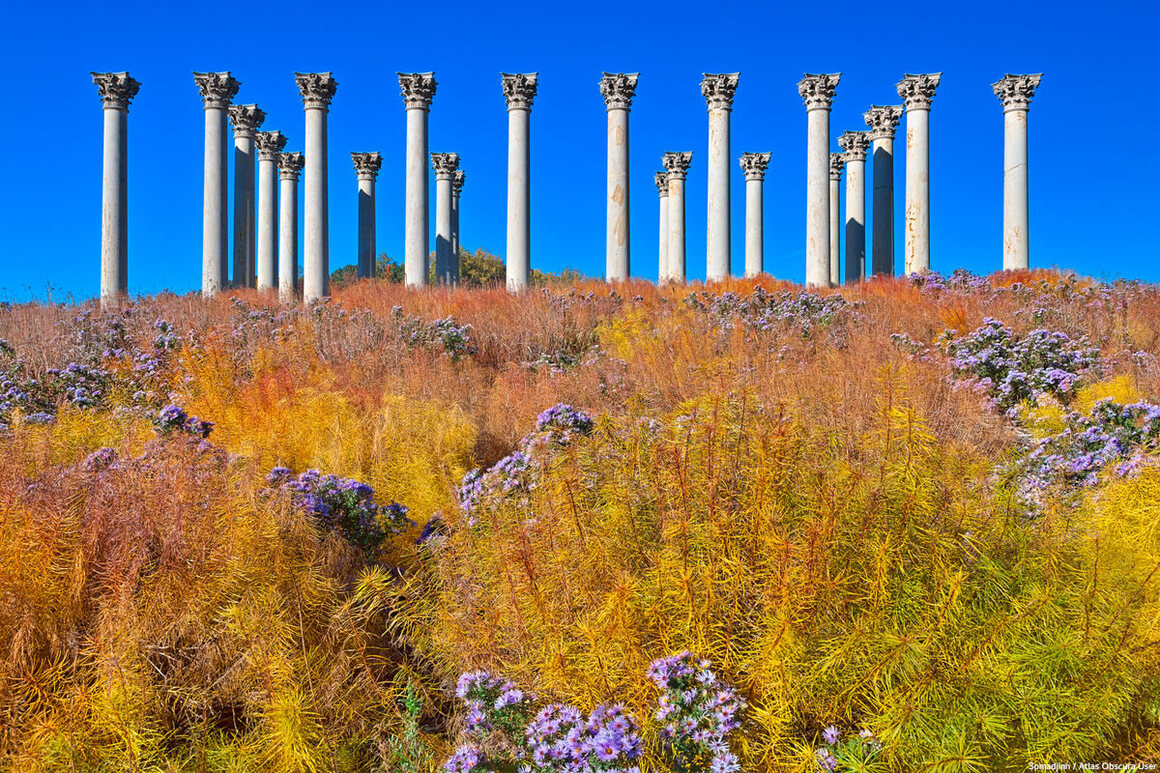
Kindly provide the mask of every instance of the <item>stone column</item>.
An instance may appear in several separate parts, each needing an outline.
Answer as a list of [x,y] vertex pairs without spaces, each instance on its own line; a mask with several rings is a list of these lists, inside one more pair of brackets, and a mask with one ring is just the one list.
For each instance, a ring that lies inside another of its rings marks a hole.
[[451,264],[452,283],[458,285],[460,278],[460,234],[459,227],[460,199],[462,188],[465,182],[465,174],[463,170],[457,170],[453,179],[451,209],[452,213]]
[[659,201],[658,284],[662,284],[670,280],[670,270],[668,264],[668,210],[669,180],[667,171],[655,172],[654,181],[658,191]]
[[739,82],[740,73],[718,74],[704,73],[701,85],[702,94],[706,101],[709,115],[707,215],[707,254],[706,275],[707,281],[719,281],[730,277],[731,246],[730,241],[730,175],[732,159],[730,145],[730,118],[732,101]]
[[431,153],[431,163],[435,173],[436,189],[436,283],[452,284],[451,270],[452,252],[452,203],[455,173],[458,169],[459,157],[457,153]]
[[763,180],[771,157],[771,153],[745,153],[740,158],[740,165],[746,178],[745,263],[745,277],[750,278],[755,277],[763,272]]
[[530,285],[530,182],[529,178],[530,158],[529,133],[530,112],[537,89],[538,73],[501,73],[503,91],[509,116],[506,278],[507,289],[512,292],[522,291]]
[[429,229],[428,156],[428,114],[437,86],[433,72],[421,73],[397,73],[406,112],[407,135],[406,140],[405,212],[404,235],[404,263],[405,285],[413,287],[424,287],[428,281]]
[[283,151],[288,139],[278,131],[257,132],[255,140],[258,160],[258,210],[256,286],[260,290],[272,290],[278,288],[278,238],[277,227],[278,212],[277,199],[279,154]]
[[202,294],[206,297],[214,296],[228,285],[228,174],[226,125],[228,109],[241,84],[227,72],[209,73],[194,73],[194,79],[203,102],[205,117],[205,154],[203,208],[203,261]]
[[127,115],[130,103],[139,90],[140,84],[126,72],[110,73],[92,73],[92,77],[102,99],[104,128],[103,134],[102,229],[101,256],[100,305],[104,309],[115,308],[127,291]]
[[607,116],[607,193],[606,234],[606,277],[609,282],[628,280],[631,272],[629,228],[629,113],[640,73],[603,73],[599,88],[605,101]]
[[278,157],[278,165],[280,180],[280,217],[278,286],[280,303],[292,303],[296,299],[298,271],[298,179],[304,164],[303,154],[282,152]]
[[327,117],[330,104],[336,91],[337,83],[330,72],[320,73],[295,73],[296,81],[301,93],[305,112],[305,150],[303,280],[302,294],[305,304],[329,295],[327,137]]
[[376,241],[375,183],[382,164],[381,155],[375,151],[368,153],[351,153],[353,164],[356,171],[358,184],[358,210],[357,277],[361,279],[375,277]]
[[893,140],[902,112],[902,106],[872,106],[864,115],[864,120],[870,128],[869,134],[872,141],[873,161],[873,224],[871,262],[873,275],[894,276],[895,255],[894,250],[894,221]]
[[1009,74],[991,86],[1003,105],[1005,130],[1004,151],[1004,197],[1003,270],[1029,269],[1029,210],[1027,122],[1030,103],[1041,80],[1043,73],[1033,74]]
[[669,189],[668,202],[668,220],[667,249],[668,281],[681,284],[686,283],[686,241],[685,218],[685,181],[693,152],[665,152],[662,162],[667,172]]
[[930,271],[929,116],[931,102],[941,79],[941,73],[928,74],[906,74],[897,85],[897,93],[903,99],[906,117],[906,153],[904,275]]
[[254,146],[256,133],[267,116],[256,104],[245,105],[233,105],[228,109],[229,120],[234,129],[234,190],[233,243],[234,287],[255,287],[255,163]]
[[808,122],[807,171],[806,277],[806,285],[814,287],[829,286],[829,196],[828,183],[830,138],[829,133],[830,109],[841,74],[806,74],[797,86],[807,109]]
[[865,222],[865,169],[866,155],[871,143],[869,132],[851,132],[847,131],[838,138],[838,143],[845,155],[847,172],[845,240],[846,269],[845,280],[847,285],[865,280],[866,235]]
[[830,187],[829,194],[830,234],[829,238],[830,244],[829,281],[831,287],[838,287],[841,283],[841,267],[840,234],[841,217],[840,204],[841,180],[845,158],[842,153],[830,153]]

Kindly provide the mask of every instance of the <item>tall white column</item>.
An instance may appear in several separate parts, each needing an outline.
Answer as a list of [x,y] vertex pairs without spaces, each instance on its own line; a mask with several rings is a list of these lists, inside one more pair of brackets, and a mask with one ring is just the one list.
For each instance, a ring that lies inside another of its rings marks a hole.
[[842,153],[830,153],[830,200],[829,204],[830,224],[830,249],[829,278],[830,286],[835,287],[841,285],[841,263],[840,242],[841,210],[840,206],[841,180],[845,158]]
[[337,83],[330,72],[320,73],[294,73],[302,97],[305,113],[304,231],[302,301],[309,303],[329,295],[328,182],[327,117],[330,104],[336,91]]
[[501,73],[503,91],[509,116],[506,278],[507,290],[518,293],[530,285],[530,167],[529,122],[532,103],[537,92],[538,73]]
[[607,191],[606,232],[606,277],[609,282],[628,280],[631,272],[629,228],[629,113],[640,73],[603,73],[599,88],[605,101],[607,116]]
[[808,119],[807,172],[806,285],[814,287],[825,287],[829,285],[830,274],[829,269],[830,254],[829,235],[829,161],[830,131],[829,127],[830,109],[841,74],[805,74],[797,87],[806,107]]
[[127,257],[128,253],[127,216],[127,115],[130,103],[139,90],[140,84],[126,72],[108,73],[92,72],[93,82],[98,88],[103,107],[102,223],[100,302],[102,309],[115,308],[127,291]]
[[375,182],[381,168],[382,158],[378,152],[358,153],[351,152],[351,157],[357,175],[358,191],[358,218],[356,274],[358,278],[373,278],[375,274],[376,241]]
[[658,285],[663,284],[670,280],[670,270],[668,264],[668,207],[669,185],[667,171],[655,172],[654,181],[658,191],[659,201],[659,227],[658,250]]
[[667,243],[668,282],[686,284],[686,238],[685,215],[685,183],[693,152],[665,152],[662,162],[667,172],[669,188],[668,203],[668,234]]
[[277,228],[278,210],[277,199],[279,154],[283,151],[288,139],[278,131],[257,132],[255,140],[258,160],[258,212],[256,286],[258,290],[275,290],[278,285],[278,235]]
[[452,203],[455,173],[458,168],[459,158],[457,153],[431,153],[431,162],[436,181],[436,283],[452,284],[451,268],[452,254],[452,230],[453,226]]
[[745,263],[745,277],[752,278],[763,272],[763,181],[771,157],[771,153],[745,153],[740,158],[740,165],[746,178]]
[[845,155],[847,175],[846,194],[845,250],[846,262],[845,283],[851,284],[863,281],[866,276],[866,253],[865,172],[866,156],[870,146],[869,132],[847,132],[838,137],[838,143]]
[[298,180],[304,165],[303,153],[279,153],[278,164],[280,183],[280,207],[279,262],[278,279],[279,299],[281,303],[293,303],[297,295],[298,261]]
[[871,258],[872,273],[876,276],[894,276],[895,258],[894,243],[894,202],[893,139],[903,111],[901,106],[872,106],[863,116],[868,127],[873,150],[873,216]]
[[437,84],[433,72],[420,73],[397,73],[406,112],[406,152],[404,247],[404,268],[405,284],[410,287],[422,287],[428,283],[429,237],[428,144],[428,118],[431,103],[436,92]]
[[255,135],[266,117],[264,112],[255,104],[244,105],[233,105],[228,109],[229,120],[234,130],[234,188],[233,243],[234,287],[255,287]]
[[1042,77],[1042,73],[1034,74],[1009,74],[991,86],[1003,105],[1005,130],[1004,137],[1004,189],[1003,270],[1029,269],[1029,223],[1028,148],[1027,125],[1029,106]]
[[707,238],[706,275],[707,281],[718,281],[728,278],[731,272],[730,180],[731,166],[730,124],[731,106],[739,81],[740,73],[718,74],[704,73],[701,85],[702,94],[706,101],[709,116],[707,206]]
[[194,72],[194,79],[203,102],[205,117],[205,154],[203,208],[203,259],[202,296],[212,297],[228,285],[228,171],[226,125],[228,109],[241,84],[227,72],[209,73]]
[[906,174],[905,191],[904,270],[906,275],[930,271],[930,232],[929,151],[929,117],[931,102],[941,79],[941,73],[906,75],[896,86],[899,96],[903,99],[906,117]]
[[459,221],[461,192],[465,181],[465,174],[463,170],[457,170],[453,179],[451,208],[452,212],[451,258],[451,281],[453,285],[458,285],[460,280],[460,238]]

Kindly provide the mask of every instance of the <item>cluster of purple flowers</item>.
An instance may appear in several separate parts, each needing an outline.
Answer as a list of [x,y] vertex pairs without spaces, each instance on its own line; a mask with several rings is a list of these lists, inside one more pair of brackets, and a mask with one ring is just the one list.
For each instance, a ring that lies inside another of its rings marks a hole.
[[81,408],[96,408],[102,405],[106,397],[112,378],[109,372],[96,365],[72,362],[62,369],[47,369],[47,374],[52,378],[47,382],[50,393],[65,403]]
[[994,295],[1000,289],[993,286],[987,277],[975,274],[965,269],[956,269],[949,275],[945,276],[935,272],[914,273],[909,275],[910,282],[925,293],[949,293]]
[[173,404],[169,404],[160,410],[153,419],[153,424],[158,432],[165,435],[175,432],[179,432],[203,439],[208,437],[213,427],[213,422],[188,415],[184,410]]
[[457,682],[456,695],[465,702],[468,711],[466,717],[468,733],[477,735],[494,731],[509,734],[522,732],[531,714],[533,697],[521,690],[511,681],[488,671],[479,670],[462,674]]
[[720,326],[727,327],[739,324],[752,331],[765,333],[787,331],[797,333],[803,338],[809,338],[815,331],[836,328],[854,318],[858,304],[849,302],[839,294],[820,295],[806,291],[783,291],[771,293],[758,286],[747,297],[734,292],[716,294],[705,291],[690,294],[684,299],[687,305],[715,319]]
[[707,770],[713,773],[733,773],[739,770],[739,760],[729,747],[726,736],[740,724],[738,714],[745,704],[733,688],[721,682],[711,669],[709,661],[696,658],[691,652],[687,651],[653,661],[646,674],[662,691],[655,717],[661,724],[660,736],[679,773]]
[[477,352],[477,348],[472,340],[472,326],[468,324],[460,325],[453,317],[449,316],[445,318],[428,322],[416,317],[407,320],[400,325],[399,332],[401,339],[411,347],[417,347],[442,350],[454,361]]
[[856,736],[851,736],[842,741],[842,732],[835,725],[829,725],[822,731],[822,739],[825,745],[817,748],[815,752],[816,761],[820,769],[826,771],[835,771],[843,764],[847,770],[866,770],[868,764],[872,762],[881,750],[881,744],[869,729],[864,729]]
[[384,539],[413,524],[407,517],[408,509],[395,501],[382,506],[376,502],[373,488],[359,481],[310,469],[296,476],[287,468],[275,466],[265,478],[271,488],[280,488],[289,492],[292,502],[312,517],[326,531],[337,531],[352,544],[372,556]]
[[538,416],[535,427],[535,433],[548,436],[553,443],[566,444],[581,436],[588,436],[596,425],[590,416],[568,404],[559,403],[544,411]]
[[99,472],[108,468],[116,462],[117,454],[115,450],[109,447],[102,447],[88,455],[81,466],[83,470],[91,472]]

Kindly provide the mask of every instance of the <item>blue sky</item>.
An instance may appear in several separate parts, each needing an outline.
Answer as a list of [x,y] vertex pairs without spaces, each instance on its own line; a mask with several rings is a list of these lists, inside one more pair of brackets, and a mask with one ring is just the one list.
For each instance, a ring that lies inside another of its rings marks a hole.
[[[687,186],[689,277],[704,278],[707,114],[698,86],[702,72],[742,72],[732,118],[732,152],[772,151],[765,191],[765,268],[778,277],[804,280],[806,114],[795,87],[803,72],[843,72],[832,114],[832,135],[865,128],[860,114],[871,104],[897,104],[895,84],[904,72],[944,72],[931,116],[932,268],[990,271],[1001,265],[1003,113],[988,85],[1007,72],[1045,72],[1030,114],[1031,264],[1069,268],[1088,275],[1160,280],[1157,161],[1149,136],[1160,115],[1152,51],[1160,14],[1152,3],[895,3],[886,5],[736,2],[617,3],[613,6],[556,2],[440,3],[357,3],[285,1],[248,6],[122,2],[111,8],[97,3],[21,4],[7,8],[0,35],[0,58],[8,83],[0,214],[5,243],[0,273],[0,299],[92,297],[99,287],[102,116],[90,71],[128,71],[143,84],[129,115],[130,292],[194,291],[200,285],[203,112],[190,71],[230,70],[242,83],[237,102],[257,103],[269,114],[265,126],[289,135],[288,151],[302,149],[304,116],[292,72],[332,70],[339,84],[329,119],[331,269],[355,262],[357,189],[349,151],[381,151],[385,157],[378,183],[378,250],[402,256],[405,117],[395,72],[434,70],[439,84],[430,115],[430,150],[459,153],[467,176],[461,204],[461,243],[502,255],[505,246],[506,116],[499,72],[539,71],[540,87],[531,116],[532,266],[546,271],[572,267],[592,275],[604,274],[606,116],[597,84],[602,70],[641,72],[630,124],[632,274],[656,278],[658,201],[652,179],[664,150],[694,150]],[[732,269],[743,270],[744,177],[733,164]],[[901,143],[896,160],[896,224],[900,266],[904,165]]]

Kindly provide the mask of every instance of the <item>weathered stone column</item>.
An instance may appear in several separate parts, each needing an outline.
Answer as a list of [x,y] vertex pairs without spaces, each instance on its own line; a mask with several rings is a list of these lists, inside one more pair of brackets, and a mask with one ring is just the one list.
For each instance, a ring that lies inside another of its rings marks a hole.
[[127,244],[127,115],[130,102],[139,91],[140,84],[126,72],[112,73],[100,73],[92,72],[93,82],[98,88],[103,107],[103,149],[102,222],[100,303],[102,308],[115,308],[127,291]]
[[685,217],[685,181],[693,153],[689,152],[665,152],[662,162],[667,172],[669,189],[668,202],[668,224],[667,249],[668,281],[682,284],[686,283],[686,240]]
[[873,275],[893,276],[895,260],[894,247],[894,221],[893,142],[895,132],[902,114],[902,106],[871,106],[870,110],[864,113],[864,120],[869,127],[873,153],[873,224],[871,262]]
[[277,199],[279,154],[283,151],[288,139],[278,131],[257,132],[255,140],[258,160],[258,227],[256,285],[258,290],[272,290],[278,287],[278,212]]
[[663,284],[670,280],[670,270],[668,264],[668,207],[669,185],[667,171],[655,172],[654,181],[658,191],[659,200],[658,279],[658,284]]
[[824,287],[829,285],[829,196],[828,183],[830,138],[829,133],[830,109],[841,74],[806,74],[797,86],[807,109],[808,122],[807,171],[806,281],[807,286]]
[[301,93],[305,112],[305,150],[303,280],[302,294],[304,302],[308,303],[329,295],[328,184],[327,168],[328,164],[327,117],[330,104],[336,91],[337,83],[330,72],[320,73],[295,73],[296,81]]
[[837,288],[841,283],[840,227],[841,223],[840,204],[841,180],[845,158],[843,153],[830,153],[830,187],[829,194],[830,234],[829,238],[830,246],[829,278],[830,286]]
[[232,105],[228,111],[229,119],[234,131],[234,202],[233,225],[233,284],[237,287],[255,287],[255,157],[254,146],[256,133],[267,116],[256,104],[245,105]]
[[453,284],[458,285],[460,278],[460,234],[459,225],[460,199],[462,188],[465,182],[465,174],[463,170],[457,170],[453,179],[452,192],[452,206],[451,271]]
[[538,73],[501,73],[502,85],[509,117],[506,276],[507,290],[518,293],[530,285],[530,155],[529,134],[530,112],[537,89]]
[[730,122],[731,106],[739,81],[740,73],[714,74],[704,73],[701,85],[702,96],[706,99],[709,116],[708,160],[706,281],[719,281],[730,277],[731,244],[730,235],[730,175],[732,162],[730,140]]
[[629,113],[640,73],[603,73],[599,88],[605,101],[607,116],[607,192],[606,233],[606,277],[609,282],[628,280],[631,272],[629,227]]
[[227,72],[211,73],[194,73],[194,79],[203,102],[205,115],[205,154],[203,208],[203,262],[202,295],[211,298],[228,285],[228,173],[226,125],[228,109],[241,84]]
[[406,153],[404,248],[404,265],[405,285],[413,287],[422,287],[428,283],[429,235],[428,150],[428,114],[437,86],[433,72],[421,73],[397,73],[405,108],[407,130]]
[[359,279],[375,277],[376,239],[375,182],[382,165],[382,157],[378,152],[358,153],[351,152],[351,156],[357,176],[358,188],[358,228],[356,274]]
[[744,153],[740,158],[740,165],[746,178],[745,263],[745,277],[750,278],[755,277],[763,272],[763,180],[771,157],[771,153]]
[[1005,129],[1004,152],[1004,217],[1003,240],[1003,270],[1029,269],[1029,209],[1027,120],[1030,103],[1041,80],[1043,73],[1033,74],[1007,74],[1004,78],[992,85],[993,91],[1003,104]]
[[845,250],[846,262],[845,283],[850,284],[863,281],[866,275],[865,259],[866,255],[865,174],[866,155],[870,145],[869,132],[853,132],[847,131],[838,138],[838,143],[845,155],[847,173],[846,196]]
[[941,73],[905,75],[897,85],[898,95],[903,99],[906,117],[906,173],[905,194],[904,269],[905,275],[930,271],[929,114],[932,99],[941,79]]
[[431,153],[431,163],[435,172],[436,186],[436,283],[452,284],[451,270],[452,252],[452,204],[455,173],[458,169],[459,157],[457,153]]
[[303,153],[279,153],[278,164],[280,180],[280,227],[279,242],[280,246],[278,278],[279,300],[283,303],[293,303],[297,295],[298,259],[298,182],[300,173],[304,165]]

